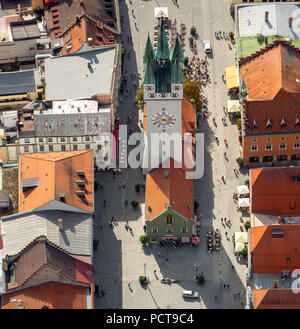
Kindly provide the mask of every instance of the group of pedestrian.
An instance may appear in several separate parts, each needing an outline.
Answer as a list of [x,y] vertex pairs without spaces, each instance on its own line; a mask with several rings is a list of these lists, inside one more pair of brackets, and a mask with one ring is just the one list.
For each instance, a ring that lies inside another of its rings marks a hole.
[[187,74],[191,80],[199,82],[200,84],[205,86],[210,80],[209,81],[208,66],[208,61],[205,59],[200,59],[199,57],[193,56],[189,63],[188,63],[186,67],[187,71]]
[[110,227],[119,226],[118,222],[116,217],[112,216],[112,217],[109,221],[109,225]]

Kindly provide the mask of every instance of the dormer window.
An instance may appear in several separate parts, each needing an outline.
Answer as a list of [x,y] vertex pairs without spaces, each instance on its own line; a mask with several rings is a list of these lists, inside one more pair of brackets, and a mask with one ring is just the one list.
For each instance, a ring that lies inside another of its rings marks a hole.
[[286,120],[285,116],[284,118],[283,116],[280,123],[280,128],[285,128],[286,126],[286,122],[287,124]]
[[300,119],[298,115],[297,114],[295,121],[295,126],[298,127],[300,126]]
[[271,128],[272,127],[272,123],[269,117],[268,116],[266,123],[266,128]]
[[258,128],[258,124],[256,120],[254,118],[252,126],[253,129],[257,129]]

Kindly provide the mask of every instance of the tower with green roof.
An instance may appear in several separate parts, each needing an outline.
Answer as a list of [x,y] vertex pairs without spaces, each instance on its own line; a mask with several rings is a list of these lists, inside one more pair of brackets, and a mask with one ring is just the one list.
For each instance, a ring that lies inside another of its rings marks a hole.
[[[182,139],[182,115],[183,83],[184,78],[183,67],[183,61],[184,59],[178,36],[175,41],[173,49],[170,51],[163,21],[161,21],[157,46],[155,52],[148,34],[143,56],[144,72],[143,80],[144,88],[144,97],[146,112],[147,130],[145,138],[145,151],[142,165],[145,173],[158,166],[167,159],[171,157],[178,163],[182,163],[182,155],[176,156],[175,151],[171,149],[170,153],[166,152],[156,152],[161,147],[152,145],[153,137],[154,133],[158,133],[159,136],[166,136],[165,146],[168,138],[166,134],[170,136],[175,133],[180,137],[180,142]],[[151,152],[151,147],[155,151]]]

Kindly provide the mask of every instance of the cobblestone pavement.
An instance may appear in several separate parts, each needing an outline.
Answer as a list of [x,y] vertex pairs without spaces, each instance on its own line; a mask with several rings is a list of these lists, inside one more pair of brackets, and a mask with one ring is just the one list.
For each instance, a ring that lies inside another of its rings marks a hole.
[[[99,241],[99,246],[95,254],[95,281],[106,293],[104,297],[96,298],[95,308],[241,308],[245,300],[246,261],[239,263],[233,253],[231,236],[236,231],[240,231],[241,221],[232,197],[237,185],[244,183],[248,173],[240,173],[237,178],[232,169],[238,168],[235,160],[240,154],[237,126],[227,120],[227,126],[222,125],[222,120],[225,116],[222,109],[226,104],[226,89],[221,77],[226,67],[234,64],[234,50],[229,50],[226,40],[216,40],[214,32],[220,30],[228,32],[234,30],[234,23],[229,13],[228,1],[222,0],[178,0],[178,9],[171,0],[131,0],[120,0],[120,8],[123,19],[123,43],[130,55],[129,59],[125,56],[124,70],[128,71],[128,86],[123,95],[119,116],[122,123],[126,123],[129,115],[133,116],[132,128],[139,131],[139,119],[138,112],[133,104],[135,89],[132,83],[138,81],[130,74],[137,72],[142,73],[142,57],[148,31],[152,39],[154,30],[154,6],[169,7],[169,18],[177,20],[177,26],[184,22],[187,28],[184,56],[193,56],[188,45],[189,31],[192,24],[196,27],[198,35],[197,44],[197,56],[204,58],[203,41],[210,40],[213,48],[213,57],[208,59],[211,82],[202,92],[208,99],[209,118],[200,120],[198,129],[205,134],[205,175],[195,183],[195,198],[199,203],[199,213],[203,214],[200,246],[195,248],[185,247],[176,249],[148,247],[143,249],[138,238],[143,232],[144,192],[135,193],[134,184],[145,181],[140,169],[125,169],[113,179],[112,173],[96,173],[95,177],[103,187],[96,192],[95,199],[98,226],[95,230],[95,239]],[[219,253],[206,253],[206,232],[213,228],[219,228],[222,233],[222,247]],[[199,301],[187,301],[182,298],[182,289],[193,289],[199,291],[201,297]],[[195,261],[200,264],[198,273],[202,272],[207,280],[201,287],[195,283],[196,268]],[[145,274],[151,279],[148,288],[143,289],[138,282],[138,276]],[[177,284],[164,285],[159,282],[165,275],[181,281]],[[231,219],[232,229],[226,228],[221,224],[220,217]],[[119,223],[112,228],[108,227],[108,220],[115,215]],[[141,202],[139,210],[133,210],[130,204],[131,199]],[[124,228],[126,219],[133,230],[134,237]],[[221,145],[214,143],[213,136],[218,136]],[[226,240],[225,231],[227,231],[231,241]],[[229,148],[224,145],[223,139],[227,139]],[[133,43],[127,41],[130,32]],[[234,294],[240,292],[240,298],[235,298]],[[226,150],[228,157],[228,161],[223,157]],[[217,128],[213,123],[212,117],[216,119]],[[225,183],[221,181],[221,176],[225,176]],[[224,284],[229,285],[229,289],[224,289]],[[129,200],[129,205],[125,206],[125,200]],[[103,207],[104,198],[108,203]],[[153,274],[157,270],[157,279]]]

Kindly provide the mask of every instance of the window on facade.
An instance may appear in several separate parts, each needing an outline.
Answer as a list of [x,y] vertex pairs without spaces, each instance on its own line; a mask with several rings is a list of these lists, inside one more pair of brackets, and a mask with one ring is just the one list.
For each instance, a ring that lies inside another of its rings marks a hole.
[[173,233],[173,228],[171,227],[167,227],[166,230],[167,233]]
[[78,150],[78,146],[77,145],[73,145],[73,150]]
[[172,216],[171,215],[167,215],[167,222],[168,224],[172,224]]
[[52,138],[48,138],[48,142],[51,143],[53,141]]
[[90,136],[86,137],[86,141],[90,141],[90,137],[88,137]]
[[73,141],[76,142],[77,142],[77,137],[73,137]]
[[156,242],[157,240],[157,238],[153,237],[152,239],[151,237],[151,242]]
[[299,136],[295,136],[297,137],[294,139],[299,140]]
[[287,161],[287,155],[280,155],[278,156],[277,157],[277,161]]
[[273,157],[271,156],[264,156],[263,158],[263,162],[272,162],[273,161]]
[[286,149],[286,144],[280,144],[279,149]]
[[152,229],[152,233],[157,233],[157,227],[154,226]]
[[30,143],[30,139],[29,138],[25,138],[24,142],[26,143]]
[[43,143],[43,138],[39,138],[39,142],[42,143]]
[[272,145],[270,144],[266,144],[265,150],[272,150]]
[[24,146],[24,152],[29,152],[29,146]]
[[40,147],[40,151],[43,152],[44,150],[44,146],[42,144]]
[[181,232],[183,233],[187,233],[187,228],[185,225],[183,228],[182,226]]
[[90,148],[90,144],[86,144],[86,150],[89,150]]
[[271,138],[268,138],[267,141],[270,142],[271,142]]
[[294,148],[296,149],[300,148],[300,143],[294,143]]
[[259,162],[259,157],[250,157],[249,160],[250,163],[254,163]]
[[300,154],[295,154],[291,156],[291,160],[300,160]]
[[284,141],[285,141],[285,137],[282,137],[281,140]]
[[61,145],[61,149],[62,151],[66,151],[66,145]]
[[252,153],[253,151],[257,151],[258,150],[258,146],[256,145],[252,145],[251,148]]
[[52,152],[53,150],[53,146],[51,145],[49,145],[49,151]]
[[63,136],[61,139],[61,142],[65,142],[65,138]]

